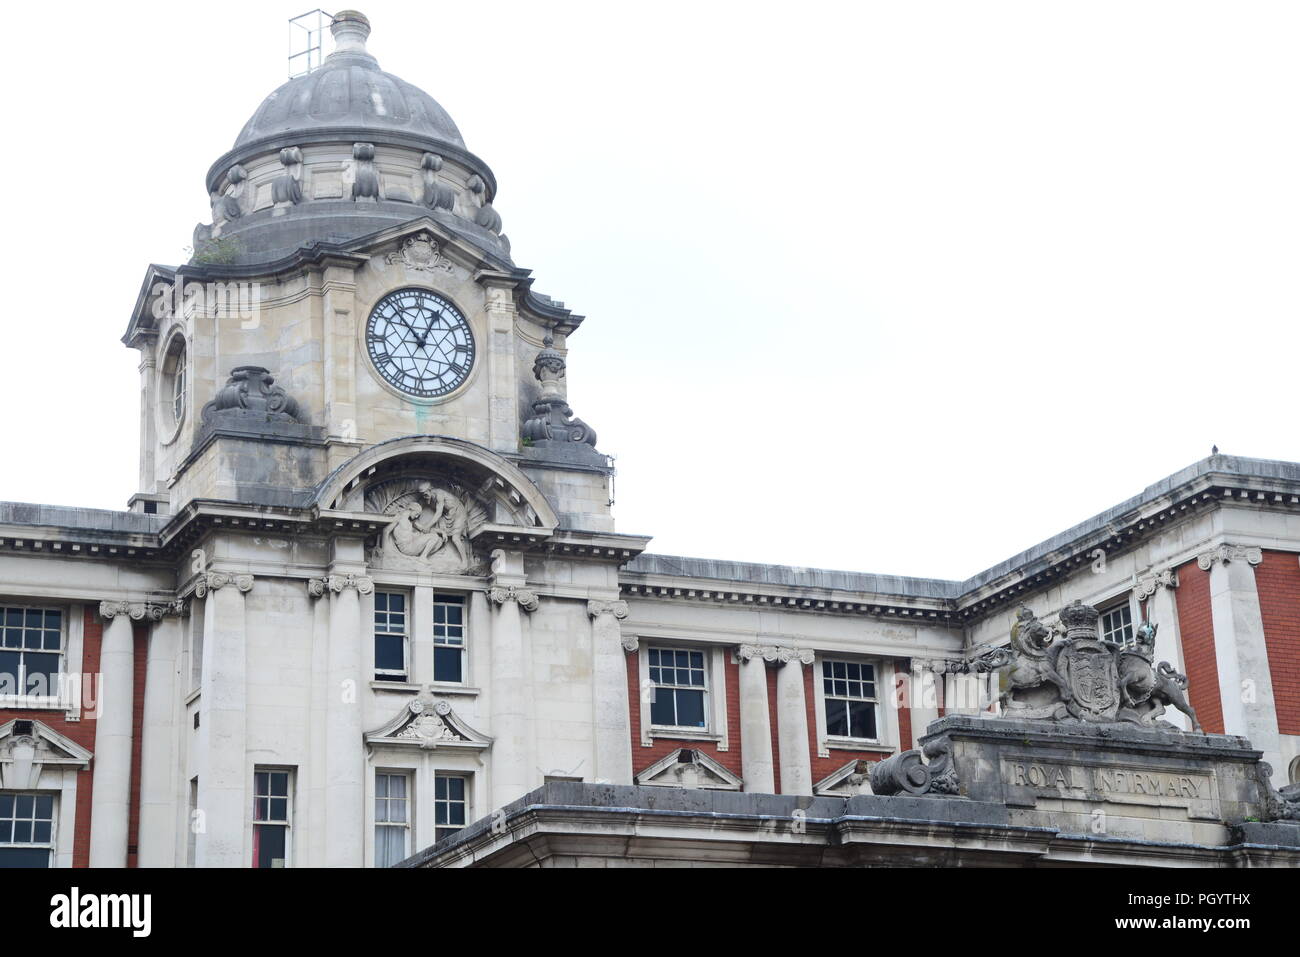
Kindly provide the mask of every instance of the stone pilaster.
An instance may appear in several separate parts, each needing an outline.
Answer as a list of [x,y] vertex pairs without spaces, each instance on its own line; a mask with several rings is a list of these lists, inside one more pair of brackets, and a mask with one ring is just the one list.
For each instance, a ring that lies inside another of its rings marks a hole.
[[[1134,596],[1140,601],[1146,601],[1146,619],[1158,626],[1153,660],[1157,663],[1167,661],[1180,673],[1186,674],[1175,593],[1179,585],[1177,571],[1171,568],[1153,571],[1138,578]],[[1190,728],[1190,723],[1186,716],[1175,709],[1169,709],[1163,718],[1186,732]]]
[[626,601],[588,601],[588,613],[592,620],[593,662],[593,722],[595,776],[598,780],[620,785],[632,785],[632,773],[628,681],[626,653],[636,648],[636,636],[623,637],[620,622],[628,617],[629,611]]
[[318,597],[329,596],[329,647],[327,671],[326,732],[325,750],[326,865],[332,867],[360,867],[364,865],[364,780],[365,764],[361,705],[362,669],[362,644],[367,631],[361,615],[360,596],[373,593],[374,585],[370,578],[353,574],[335,574],[323,579],[312,579],[308,584],[309,594]]
[[101,647],[97,693],[100,709],[96,725],[91,816],[90,867],[126,867],[130,794],[134,689],[134,636],[132,622],[148,617],[161,618],[161,606],[105,600],[100,606],[100,615],[108,621]]
[[1273,692],[1273,685],[1254,570],[1262,560],[1261,548],[1224,543],[1198,555],[1197,566],[1210,572],[1210,596],[1215,652],[1219,673],[1220,693],[1226,733],[1247,736],[1254,747],[1264,752],[1264,759],[1277,772],[1283,766]]
[[247,643],[244,596],[254,587],[253,576],[209,571],[196,585],[195,596],[204,600],[203,680],[201,688],[198,772],[199,783],[198,798],[201,826],[196,834],[195,861],[197,867],[241,867],[245,864],[244,825],[250,806],[251,769],[247,759],[246,719],[247,701]]
[[782,648],[779,650],[777,674],[778,748],[781,771],[781,794],[812,795],[811,759],[807,719],[807,708],[803,668],[814,661],[813,652]]
[[[742,774],[745,791],[761,793],[776,793],[773,762],[767,680],[764,648],[753,645],[741,645],[737,652],[739,667],[740,722],[742,743]],[[771,652],[775,661],[775,649],[765,649]]]
[[491,653],[493,666],[490,716],[493,741],[491,752],[491,807],[499,808],[524,795],[532,782],[530,709],[531,691],[526,671],[521,610],[532,612],[540,606],[537,595],[522,585],[522,555],[498,551],[494,553],[494,583],[487,591],[487,597],[492,608]]
[[170,867],[176,864],[176,822],[179,811],[180,786],[178,782],[176,724],[176,705],[180,690],[177,686],[177,664],[182,642],[181,616],[185,610],[185,603],[178,602],[164,606],[161,619],[156,619],[149,633],[143,706],[138,861],[140,867]]

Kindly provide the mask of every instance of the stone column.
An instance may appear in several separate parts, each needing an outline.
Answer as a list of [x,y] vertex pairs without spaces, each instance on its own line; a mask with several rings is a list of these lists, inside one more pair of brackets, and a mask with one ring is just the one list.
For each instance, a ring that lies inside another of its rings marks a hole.
[[154,351],[156,344],[156,336],[150,335],[141,338],[139,347],[141,359],[139,366],[141,381],[140,464],[139,490],[143,492],[154,492],[156,479],[154,472],[156,437],[155,430],[157,369]]
[[325,794],[326,806],[326,865],[330,867],[360,867],[364,865],[364,732],[360,701],[362,682],[362,643],[367,630],[362,622],[360,596],[374,592],[373,580],[364,576],[339,574],[309,583],[309,594],[330,594],[328,667],[327,672]]
[[788,648],[780,648],[777,675],[778,749],[781,771],[781,794],[812,795],[811,757],[808,731],[805,687],[803,665],[811,665],[814,659],[813,652],[808,650],[798,651]]
[[626,652],[637,650],[636,636],[623,637],[619,621],[627,618],[630,609],[624,600],[611,601],[588,601],[588,612],[592,619],[593,659],[593,699],[594,775],[597,780],[619,785],[632,785],[632,770],[628,682]]
[[[540,606],[535,593],[522,586],[522,555],[509,555],[499,550],[493,553],[495,576],[486,596],[494,607],[491,635],[492,681],[490,718],[493,741],[491,752],[491,808],[500,808],[528,792],[533,776],[530,766],[531,717],[528,707],[529,693],[525,662],[520,608],[532,613]],[[508,578],[517,578],[518,582],[508,582]]]
[[178,657],[181,645],[181,602],[163,607],[163,617],[154,624],[149,635],[143,708],[138,861],[140,867],[173,867],[176,862],[176,819],[179,812],[178,798],[176,738],[177,676]]
[[[1177,572],[1170,568],[1139,577],[1135,591],[1137,601],[1146,601],[1146,620],[1157,626],[1153,665],[1157,666],[1162,662],[1167,662],[1179,672],[1186,673],[1174,590],[1179,586]],[[1161,718],[1185,731],[1190,730],[1190,722],[1187,717],[1175,709],[1169,707]]]
[[772,751],[768,690],[764,649],[754,645],[743,645],[738,649],[742,774],[745,792],[776,793]]
[[246,718],[247,698],[247,650],[244,596],[253,588],[253,576],[209,571],[197,584],[194,596],[204,600],[203,674],[200,707],[199,769],[198,808],[202,826],[196,835],[195,864],[198,868],[241,867],[245,864],[244,826],[251,813],[251,770],[247,758]]
[[125,868],[127,862],[128,823],[130,798],[134,688],[134,638],[132,621],[142,619],[148,610],[147,605],[105,601],[100,604],[100,615],[108,620],[101,647],[97,692],[100,708],[95,734],[89,863],[91,867]]
[[1271,764],[1276,774],[1286,772],[1282,766],[1279,729],[1275,709],[1272,678],[1253,566],[1260,564],[1262,556],[1261,548],[1224,544],[1197,556],[1198,567],[1210,571],[1210,593],[1215,652],[1219,674],[1220,695],[1226,733],[1246,736],[1254,747],[1264,752],[1264,760]]

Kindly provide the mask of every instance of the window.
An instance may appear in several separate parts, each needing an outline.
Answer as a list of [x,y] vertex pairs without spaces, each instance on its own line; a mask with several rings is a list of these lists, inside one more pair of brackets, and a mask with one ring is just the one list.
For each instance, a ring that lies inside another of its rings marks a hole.
[[63,646],[63,613],[56,609],[0,607],[0,695],[28,695],[54,698],[58,696]]
[[375,839],[375,866],[380,867],[391,867],[410,855],[409,776],[405,773],[389,773],[381,772],[376,774]]
[[435,819],[435,840],[439,841],[454,834],[466,825],[468,816],[468,781],[466,776],[438,773],[435,776],[435,797],[434,801]]
[[51,866],[54,847],[54,795],[7,792],[0,792],[0,868],[45,868]]
[[255,769],[254,809],[253,866],[257,868],[282,868],[288,866],[291,805],[290,797],[291,771]]
[[1101,633],[1104,640],[1113,642],[1122,645],[1132,644],[1135,639],[1130,606],[1127,602],[1101,613]]
[[824,660],[822,664],[826,727],[827,736],[871,740],[878,740],[878,723],[875,667],[871,664],[838,660]]
[[434,598],[434,682],[463,683],[464,678],[465,622],[464,598],[459,596],[436,594]]
[[705,703],[706,686],[705,665],[705,653],[701,651],[669,648],[649,648],[648,654],[649,678],[653,686],[651,706],[651,723],[657,726],[705,729],[707,725]]
[[375,604],[375,680],[403,682],[408,680],[407,658],[408,640],[408,598],[402,593],[377,591],[374,596]]
[[175,371],[172,377],[172,408],[174,420],[178,423],[183,421],[186,404],[185,358],[183,350],[178,357]]

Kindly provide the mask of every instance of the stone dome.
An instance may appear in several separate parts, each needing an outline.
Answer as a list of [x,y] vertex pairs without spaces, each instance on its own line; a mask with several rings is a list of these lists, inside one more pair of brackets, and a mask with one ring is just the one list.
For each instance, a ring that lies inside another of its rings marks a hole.
[[365,16],[350,9],[335,15],[331,24],[336,50],[314,71],[289,81],[266,98],[246,124],[232,148],[209,168],[206,180],[213,216],[211,224],[199,223],[194,232],[195,261],[239,265],[271,262],[314,244],[341,244],[426,216],[510,265],[509,241],[502,233],[501,215],[492,207],[497,185],[489,167],[466,149],[460,132],[446,111],[422,90],[382,70],[365,45],[371,26]]
[[374,131],[376,140],[387,134],[406,134],[465,149],[462,137],[451,117],[431,96],[396,76],[380,70],[378,62],[364,47],[371,28],[367,17],[355,11],[343,11],[334,18],[331,28],[336,40],[336,49],[316,70],[288,81],[268,96],[249,119],[235,142],[234,149],[262,140],[301,131],[306,132],[344,127]]

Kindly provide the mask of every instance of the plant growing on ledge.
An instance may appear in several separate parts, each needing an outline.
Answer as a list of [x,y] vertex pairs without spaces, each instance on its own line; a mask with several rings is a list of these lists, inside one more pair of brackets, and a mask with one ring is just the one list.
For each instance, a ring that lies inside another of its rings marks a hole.
[[238,238],[234,236],[205,240],[197,244],[190,262],[197,265],[228,265],[234,263],[243,250],[242,244]]

